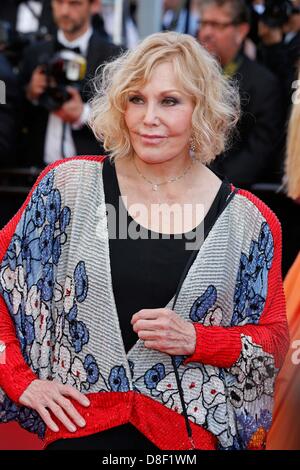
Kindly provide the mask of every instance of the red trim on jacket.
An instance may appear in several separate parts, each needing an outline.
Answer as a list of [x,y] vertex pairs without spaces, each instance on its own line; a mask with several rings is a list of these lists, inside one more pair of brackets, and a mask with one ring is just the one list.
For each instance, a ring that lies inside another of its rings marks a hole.
[[215,366],[227,368],[232,366],[237,360],[241,352],[241,335],[247,335],[252,337],[253,342],[262,347],[264,351],[273,355],[276,367],[281,367],[289,346],[289,337],[285,306],[281,268],[281,255],[282,251],[281,232],[281,226],[275,214],[257,197],[245,190],[239,190],[238,194],[245,197],[255,205],[266,220],[271,230],[274,242],[274,256],[271,268],[268,275],[268,285],[266,303],[262,314],[259,323],[250,325],[229,327],[207,326],[199,324],[194,324],[196,332],[196,348],[194,354],[190,356],[186,359],[185,363],[198,362]]
[[[45,439],[45,447],[55,440],[66,438],[74,438],[86,436],[112,428],[123,424],[130,423],[133,425],[153,443],[160,449],[165,450],[190,450],[192,447],[187,435],[184,417],[175,411],[171,410],[160,403],[148,397],[133,391],[127,392],[104,392],[87,394],[91,404],[88,408],[82,406],[73,400],[71,400],[73,404],[84,418],[87,424],[84,428],[80,428],[74,433],[69,432],[56,418],[51,415],[52,419],[56,422],[61,431],[56,433],[47,428]],[[215,450],[217,446],[217,440],[215,436],[198,425],[191,423],[193,438],[196,449],[207,450]]]

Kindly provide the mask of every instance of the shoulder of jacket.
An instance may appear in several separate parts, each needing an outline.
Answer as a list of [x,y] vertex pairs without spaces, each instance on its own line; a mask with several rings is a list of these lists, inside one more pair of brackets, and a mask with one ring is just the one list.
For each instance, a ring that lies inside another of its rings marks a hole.
[[[26,210],[34,200],[36,195],[40,193],[41,190],[44,195],[48,191],[47,188],[51,187],[54,176],[58,172],[63,172],[59,175],[64,177],[59,180],[65,184],[67,180],[64,176],[64,171],[70,170],[72,174],[77,171],[81,173],[85,165],[90,162],[95,162],[95,169],[97,164],[102,166],[102,164],[106,157],[104,156],[79,156],[57,161],[47,167],[41,172],[28,195],[27,195],[26,199],[21,207],[15,215],[0,231],[0,262],[2,257],[5,252],[16,228]],[[61,187],[57,188],[61,190]]]
[[[24,204],[29,203],[30,199],[34,192],[36,188],[40,185],[48,184],[49,178],[51,181],[52,175],[61,175],[65,172],[71,172],[73,174],[77,172],[81,172],[88,163],[95,163],[95,168],[100,165],[101,166],[106,157],[104,156],[91,156],[87,155],[85,156],[77,156],[57,161],[47,166],[41,173],[37,179],[28,196]],[[60,181],[65,181],[65,179],[61,177]]]
[[245,204],[244,211],[255,212],[263,218],[269,226],[273,234],[276,235],[281,234],[281,225],[279,220],[275,213],[259,198],[249,191],[241,189],[237,190],[237,196],[240,196],[248,204]]
[[85,155],[83,156],[76,156],[65,159],[59,160],[47,166],[43,171],[39,177],[42,178],[52,171],[59,170],[63,171],[71,166],[72,167],[82,167],[88,162],[93,162],[96,164],[102,164],[107,156],[95,156]]

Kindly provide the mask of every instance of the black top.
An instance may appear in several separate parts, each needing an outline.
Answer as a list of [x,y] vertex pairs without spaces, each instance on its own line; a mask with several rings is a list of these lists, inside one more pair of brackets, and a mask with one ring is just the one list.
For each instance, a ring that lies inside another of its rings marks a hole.
[[[126,230],[128,226],[137,234],[141,233],[141,238],[133,239],[128,238],[120,239],[114,236],[114,228],[109,209],[108,213],[110,256],[113,289],[126,353],[134,345],[138,338],[130,323],[133,314],[142,309],[165,307],[175,294],[181,275],[195,245],[196,234],[200,234],[203,242],[221,211],[231,190],[228,182],[224,180],[202,224],[192,231],[182,235],[165,235],[156,233],[146,229],[135,222],[128,213],[122,201],[115,168],[108,158],[104,162],[103,177],[106,205],[110,204],[116,209],[117,219],[121,212],[122,218],[126,223]],[[119,233],[120,226],[117,222],[116,233]],[[189,250],[185,248],[190,244]]]
[[[167,237],[145,229],[135,222],[128,213],[120,197],[120,192],[114,164],[108,158],[104,161],[103,172],[103,178],[105,198],[108,215],[109,241],[110,257],[113,289],[118,313],[121,331],[126,352],[134,345],[138,338],[130,323],[133,314],[144,308],[164,308],[175,294],[183,271],[192,253],[190,249],[186,250],[186,243],[192,241],[190,237],[203,230],[203,241],[221,213],[231,189],[229,183],[224,180],[202,224],[184,236],[171,235]],[[123,425],[85,437],[58,440],[48,445],[47,450],[70,450],[74,449],[89,450],[113,450],[128,449],[153,450],[157,449],[150,441],[131,424],[127,423]],[[121,214],[126,230],[129,226],[136,232],[148,237],[148,239],[124,237],[114,237],[115,233],[119,234],[120,227],[124,231],[122,223],[114,227],[114,222]],[[115,209],[116,218],[112,217],[109,204]]]

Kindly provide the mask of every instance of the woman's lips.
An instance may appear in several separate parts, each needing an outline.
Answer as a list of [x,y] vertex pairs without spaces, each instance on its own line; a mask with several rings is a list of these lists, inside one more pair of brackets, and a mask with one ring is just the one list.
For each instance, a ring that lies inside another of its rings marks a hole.
[[143,143],[147,144],[151,144],[154,145],[162,142],[162,141],[167,138],[165,136],[153,135],[149,135],[141,134],[140,136]]

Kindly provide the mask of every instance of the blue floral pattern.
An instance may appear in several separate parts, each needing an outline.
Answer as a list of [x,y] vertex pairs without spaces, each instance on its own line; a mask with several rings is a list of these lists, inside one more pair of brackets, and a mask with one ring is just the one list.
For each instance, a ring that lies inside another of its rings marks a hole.
[[46,215],[46,210],[43,199],[42,197],[39,197],[37,201],[36,207],[34,208],[33,215],[33,220],[34,224],[38,227],[40,227],[44,224]]
[[[0,293],[4,298],[10,312],[14,317],[17,333],[25,359],[36,373],[41,374],[40,378],[46,378],[52,374],[50,354],[54,354],[53,359],[53,371],[58,363],[60,367],[60,377],[63,383],[69,382],[83,390],[87,390],[101,378],[101,384],[106,388],[105,381],[100,374],[95,358],[90,354],[86,355],[83,362],[76,356],[89,342],[89,332],[86,324],[78,319],[78,303],[84,302],[88,293],[88,277],[84,261],[78,261],[73,273],[73,277],[67,276],[65,283],[65,299],[63,311],[58,312],[51,308],[53,297],[62,298],[64,287],[59,284],[56,278],[56,268],[61,257],[62,249],[68,238],[67,231],[71,221],[71,211],[68,206],[63,206],[60,191],[54,187],[54,171],[45,176],[35,190],[27,206],[0,267]],[[27,430],[38,433],[42,437],[45,431],[45,426],[37,413],[27,408],[20,408],[5,396],[0,402],[0,415],[1,421],[17,420]],[[121,388],[125,388],[125,377],[121,378]],[[54,321],[53,314],[57,315]],[[71,289],[67,288],[71,283]],[[63,332],[69,332],[68,336]]]
[[59,190],[55,189],[51,190],[47,198],[46,207],[46,216],[48,221],[51,226],[54,226],[58,219],[59,219],[61,211],[61,198]]
[[44,266],[43,267],[42,273],[41,277],[38,282],[37,285],[38,288],[41,293],[41,297],[43,301],[47,302],[48,300],[49,302],[53,295],[54,281],[54,274],[53,265],[49,263]]
[[159,363],[155,365],[145,373],[144,380],[146,387],[151,390],[152,389],[156,388],[158,383],[159,382],[166,376],[164,364]]
[[95,359],[91,354],[88,354],[85,359],[84,363],[84,367],[87,372],[87,379],[90,384],[94,384],[98,381],[99,375],[99,369]]
[[78,321],[74,320],[69,323],[69,329],[72,341],[71,341],[74,349],[76,353],[78,353],[82,350],[83,346],[87,344],[89,340],[89,334],[88,330],[86,326],[82,321]]
[[234,297],[234,310],[231,325],[243,325],[247,323],[258,323],[266,302],[267,279],[269,270],[270,270],[274,253],[274,247],[273,238],[269,226],[263,222],[258,240],[252,240],[249,255],[242,253],[238,272]]
[[85,265],[84,262],[79,262],[75,270],[74,274],[75,282],[75,286],[76,300],[81,303],[85,300],[87,294],[88,288],[88,280],[85,269]]
[[207,289],[194,303],[191,309],[190,315],[190,319],[194,322],[198,322],[204,319],[207,313],[215,304],[217,300],[217,293],[216,288],[211,284]]
[[122,366],[116,366],[111,369],[111,371],[109,377],[109,384],[112,392],[126,392],[130,390],[129,383],[126,373],[125,368]]

